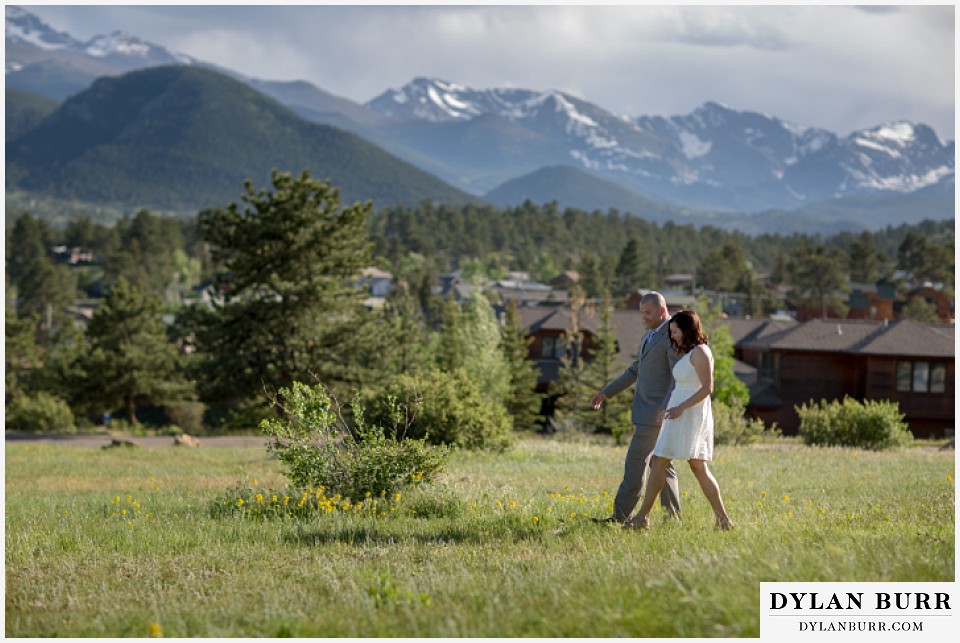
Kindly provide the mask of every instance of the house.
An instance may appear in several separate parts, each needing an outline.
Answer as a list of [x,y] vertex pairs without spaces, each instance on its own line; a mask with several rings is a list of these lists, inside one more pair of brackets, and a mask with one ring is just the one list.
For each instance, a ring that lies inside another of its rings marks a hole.
[[846,395],[858,400],[889,400],[897,403],[915,437],[941,437],[953,432],[955,420],[954,364],[955,352],[954,327],[946,324],[928,324],[906,319],[891,321],[834,319],[814,319],[802,323],[762,320],[729,320],[735,343],[735,357],[757,369],[756,380],[750,387],[749,414],[768,423],[776,422],[786,435],[796,434],[800,423],[794,407],[811,402],[842,400]]
[[896,284],[867,284],[851,283],[848,299],[848,308],[847,319],[865,319],[888,320],[894,319],[894,303],[896,296]]
[[567,299],[567,292],[556,290],[549,285],[537,282],[509,279],[493,281],[492,288],[499,298],[501,304],[505,306],[512,301],[519,307],[542,304],[547,305],[554,305],[566,303]]
[[[538,390],[542,392],[547,390],[551,382],[556,380],[561,366],[560,359],[569,353],[566,336],[574,326],[572,309],[566,306],[530,306],[518,309],[521,323],[532,337],[529,353],[530,359],[536,362],[540,371]],[[642,340],[645,329],[639,312],[635,310],[614,310],[611,321],[617,340],[618,358],[616,364],[617,369],[625,369],[634,359],[636,350]],[[594,306],[586,306],[580,317],[580,329],[583,335],[583,355],[588,360],[597,344],[596,338],[602,323],[601,312]]]
[[574,285],[580,282],[580,274],[576,271],[570,270],[566,270],[552,280],[551,280],[550,285],[557,289],[569,291],[572,287]]
[[[836,319],[799,322],[785,317],[749,319],[732,318],[724,321],[734,342],[734,373],[750,390],[747,414],[770,425],[775,421],[786,435],[796,434],[800,423],[794,407],[811,401],[842,400],[846,395],[859,400],[888,400],[897,402],[911,431],[918,437],[941,437],[952,433],[955,421],[954,328],[949,324],[927,324],[906,319],[893,321]],[[545,391],[558,376],[561,357],[568,353],[564,335],[573,327],[572,311],[567,307],[533,306],[519,309],[521,322],[533,338],[529,350],[530,359],[536,362],[540,372],[538,390]],[[626,368],[632,361],[645,329],[638,310],[614,310],[612,321],[618,349],[617,369]],[[580,320],[585,357],[589,359],[601,321],[597,307],[587,307]]]
[[678,290],[693,294],[696,289],[695,278],[695,274],[685,273],[674,273],[666,275],[663,279],[663,285],[665,290]]
[[369,267],[363,270],[361,279],[358,285],[369,287],[371,291],[371,297],[376,298],[384,298],[394,289],[394,279],[392,274],[375,267]]
[[954,301],[944,292],[942,288],[937,288],[929,284],[924,285],[911,291],[906,294],[906,304],[916,299],[922,299],[935,308],[938,317],[941,321],[950,322],[954,319]]

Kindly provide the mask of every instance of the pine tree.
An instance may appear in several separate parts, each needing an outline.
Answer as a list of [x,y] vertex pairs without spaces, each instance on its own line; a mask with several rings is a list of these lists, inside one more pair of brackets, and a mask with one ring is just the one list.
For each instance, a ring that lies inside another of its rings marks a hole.
[[632,404],[632,395],[622,394],[606,400],[599,410],[594,410],[590,403],[593,395],[618,376],[623,370],[617,368],[618,348],[613,319],[614,306],[609,292],[605,292],[601,315],[601,322],[596,334],[595,345],[589,360],[585,362],[577,382],[579,389],[574,395],[578,405],[571,410],[580,427],[594,432],[612,434],[616,437],[619,445],[621,436],[632,428],[629,415]]
[[365,226],[371,203],[340,207],[338,191],[327,182],[313,180],[306,171],[294,179],[289,173],[272,172],[272,191],[256,190],[248,180],[242,208],[236,204],[201,212],[199,221],[204,238],[210,245],[212,258],[220,273],[219,285],[224,297],[211,314],[193,313],[185,324],[185,332],[194,333],[199,351],[198,379],[204,381],[203,398],[218,401],[261,397],[264,390],[291,386],[294,381],[311,382],[316,378],[331,388],[343,383],[351,389],[364,379],[363,364],[370,363],[378,341],[372,333],[372,318],[362,307],[366,292],[354,285],[370,260],[370,248]]
[[160,299],[150,297],[120,278],[95,313],[88,328],[89,354],[83,361],[86,377],[88,409],[96,411],[122,409],[128,422],[135,423],[138,404],[145,401],[160,402],[189,396],[192,388],[182,376],[178,367],[179,353],[168,337],[161,315]]
[[386,302],[380,322],[381,349],[378,360],[381,369],[386,373],[395,375],[418,372],[427,368],[432,361],[431,338],[427,333],[424,319],[417,295],[411,292],[407,282],[401,282],[386,296]]
[[510,393],[506,407],[514,420],[514,427],[519,430],[534,430],[539,428],[542,420],[541,411],[543,395],[536,391],[540,370],[529,360],[529,347],[533,339],[521,324],[519,311],[515,301],[511,301],[507,306],[502,334],[501,347],[510,372]]
[[650,271],[643,263],[637,238],[632,237],[626,243],[617,263],[614,276],[614,296],[624,296],[648,283],[651,279]]
[[848,254],[848,268],[851,281],[856,283],[875,284],[880,277],[880,257],[874,245],[872,233],[864,230],[850,247]]

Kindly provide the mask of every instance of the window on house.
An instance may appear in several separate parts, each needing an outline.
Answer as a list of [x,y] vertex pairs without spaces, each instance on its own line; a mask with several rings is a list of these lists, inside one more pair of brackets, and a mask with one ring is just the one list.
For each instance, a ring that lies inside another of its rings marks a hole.
[[761,377],[768,378],[773,378],[775,374],[774,371],[774,361],[772,353],[768,351],[760,353],[759,369]]
[[896,389],[901,392],[942,393],[946,392],[946,364],[940,364],[923,361],[912,362],[906,361],[898,361],[896,369]]
[[946,364],[935,364],[931,366],[930,377],[930,393],[946,393],[946,376],[947,368]]
[[560,359],[566,352],[566,344],[562,337],[543,337],[541,341],[541,357],[544,359]]
[[929,362],[915,362],[913,365],[913,392],[926,392],[929,387]]
[[907,392],[911,390],[912,376],[912,366],[911,362],[899,361],[901,362],[897,362],[896,377],[896,390],[902,392]]

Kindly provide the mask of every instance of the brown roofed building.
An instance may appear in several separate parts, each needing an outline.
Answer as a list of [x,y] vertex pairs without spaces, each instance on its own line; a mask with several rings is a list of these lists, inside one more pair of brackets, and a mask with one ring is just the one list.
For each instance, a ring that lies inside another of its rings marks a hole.
[[954,428],[955,417],[954,368],[955,345],[953,326],[938,324],[926,324],[907,319],[890,322],[859,320],[815,320],[791,326],[765,322],[743,334],[736,345],[736,356],[757,368],[757,381],[752,386],[748,412],[768,423],[776,421],[785,434],[796,434],[800,422],[793,407],[810,402],[842,400],[846,395],[859,400],[889,400],[897,403],[913,433],[918,437],[941,437]]

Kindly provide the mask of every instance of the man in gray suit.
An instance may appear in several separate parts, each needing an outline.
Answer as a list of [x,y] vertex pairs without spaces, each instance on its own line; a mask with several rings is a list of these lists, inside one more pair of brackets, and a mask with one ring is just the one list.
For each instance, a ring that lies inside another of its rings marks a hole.
[[[616,494],[614,505],[614,515],[605,521],[626,523],[641,498],[641,491],[648,467],[648,460],[658,438],[667,401],[673,386],[672,370],[679,358],[672,349],[669,339],[669,315],[664,298],[660,293],[652,291],[642,296],[640,303],[640,313],[647,330],[635,361],[618,377],[607,385],[592,398],[592,406],[599,410],[604,400],[636,384],[630,419],[636,428],[627,452],[623,479]],[[676,472],[671,463],[667,470],[666,481],[660,496],[661,505],[672,515],[679,519],[679,492]]]

